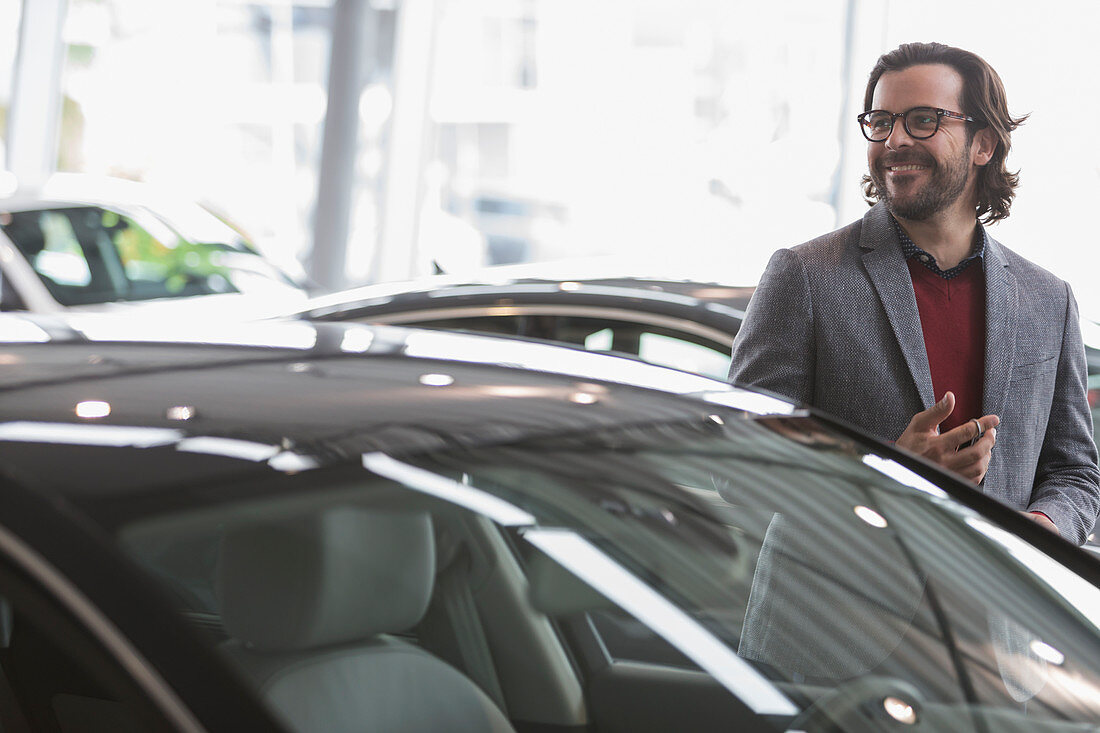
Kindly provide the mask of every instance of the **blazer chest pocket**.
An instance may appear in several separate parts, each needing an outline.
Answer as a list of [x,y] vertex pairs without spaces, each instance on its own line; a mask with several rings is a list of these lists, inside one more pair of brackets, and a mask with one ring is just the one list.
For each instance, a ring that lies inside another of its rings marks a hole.
[[1037,377],[1052,373],[1055,371],[1058,365],[1058,354],[1042,356],[1037,360],[1022,364],[1015,365],[1012,372],[1011,381],[1016,382],[1035,379]]

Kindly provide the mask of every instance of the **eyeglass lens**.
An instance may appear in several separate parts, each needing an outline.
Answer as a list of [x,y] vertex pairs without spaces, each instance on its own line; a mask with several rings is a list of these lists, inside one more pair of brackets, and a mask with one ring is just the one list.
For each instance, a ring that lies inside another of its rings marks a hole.
[[[904,125],[907,132],[910,136],[919,139],[931,137],[937,131],[939,124],[939,116],[933,108],[914,108],[906,113],[904,117]],[[896,118],[888,112],[875,112],[865,117],[863,123],[867,136],[873,141],[881,141],[887,139],[890,135]]]

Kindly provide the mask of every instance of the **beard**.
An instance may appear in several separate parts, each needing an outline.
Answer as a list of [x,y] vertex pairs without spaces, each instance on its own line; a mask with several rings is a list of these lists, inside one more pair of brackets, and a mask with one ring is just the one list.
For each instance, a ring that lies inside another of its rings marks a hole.
[[[870,176],[880,198],[895,217],[913,221],[924,221],[943,211],[956,202],[966,189],[970,177],[969,148],[963,148],[957,157],[941,162],[926,154],[916,153],[895,153],[882,156],[870,170]],[[906,164],[931,165],[932,174],[929,180],[918,189],[900,194],[891,193],[887,185],[886,168]]]

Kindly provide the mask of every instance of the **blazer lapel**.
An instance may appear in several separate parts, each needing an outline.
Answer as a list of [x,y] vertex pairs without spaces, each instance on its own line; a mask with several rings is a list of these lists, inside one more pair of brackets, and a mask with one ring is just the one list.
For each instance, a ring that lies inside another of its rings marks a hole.
[[885,207],[879,202],[864,216],[859,245],[866,251],[863,260],[871,281],[878,294],[925,409],[936,403],[920,319],[910,273],[901,252],[900,245]]
[[985,254],[986,304],[986,344],[983,401],[983,413],[1002,415],[1008,394],[1009,381],[1014,360],[1017,328],[1018,294],[1016,280],[1000,250],[1000,244],[989,237]]

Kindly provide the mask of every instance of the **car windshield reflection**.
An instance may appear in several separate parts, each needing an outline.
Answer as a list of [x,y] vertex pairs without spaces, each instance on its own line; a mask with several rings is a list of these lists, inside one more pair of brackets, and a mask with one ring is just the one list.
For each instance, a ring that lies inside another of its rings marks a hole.
[[[171,591],[179,606],[235,664],[251,674],[263,649],[266,662],[368,637],[398,633],[433,652],[433,614],[395,612],[393,623],[360,625],[347,614],[383,613],[346,586],[409,579],[408,556],[427,551],[443,568],[458,554],[471,563],[463,577],[476,589],[503,563],[518,563],[528,584],[527,613],[544,614],[567,627],[582,618],[614,665],[642,664],[670,675],[699,675],[780,730],[813,730],[827,723],[845,730],[888,730],[906,720],[921,722],[923,730],[1077,730],[1076,723],[1100,724],[1100,601],[1097,589],[1047,554],[960,504],[926,479],[805,414],[753,416],[713,404],[714,415],[695,421],[657,422],[403,454],[398,450],[363,453],[359,466],[321,467],[284,474],[278,494],[257,499],[256,487],[208,487],[217,504],[153,514],[122,527],[121,545]],[[435,542],[415,550],[378,527],[391,517],[423,517]],[[353,554],[373,570],[342,577],[335,562],[311,565],[328,552]],[[296,730],[311,730],[302,707],[274,699],[269,703]],[[425,574],[426,596],[445,604],[451,587],[443,570]],[[478,600],[486,623],[515,624],[490,596]],[[286,590],[279,578],[298,578],[303,563],[324,576]],[[325,586],[332,577],[343,578],[343,592]],[[383,597],[395,591],[387,586],[364,590]]]

